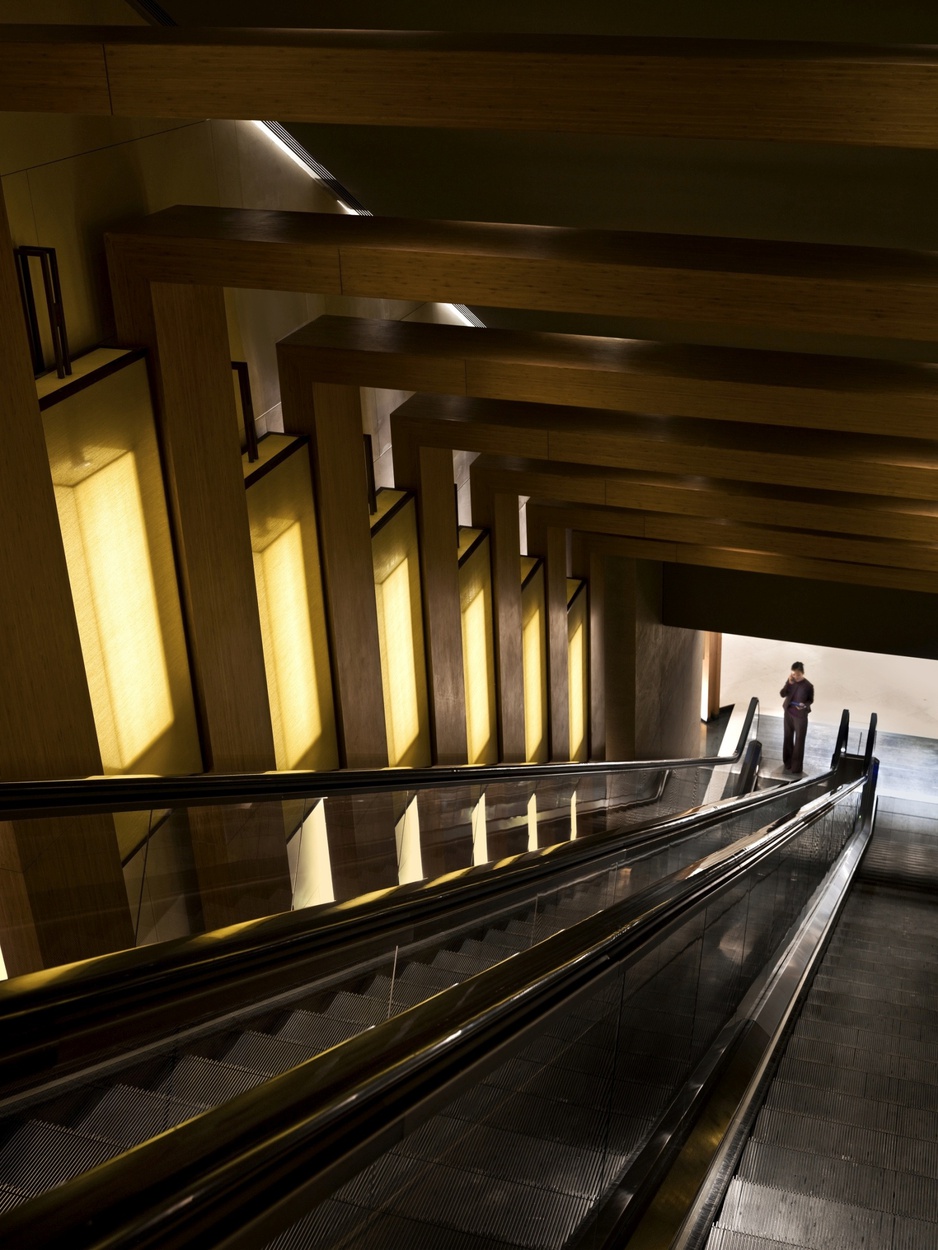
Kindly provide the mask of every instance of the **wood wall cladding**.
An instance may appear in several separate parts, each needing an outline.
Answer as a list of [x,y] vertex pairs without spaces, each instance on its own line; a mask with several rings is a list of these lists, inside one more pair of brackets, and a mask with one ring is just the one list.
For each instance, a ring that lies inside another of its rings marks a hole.
[[340,764],[345,767],[387,767],[388,759],[367,486],[363,448],[360,397],[358,387],[315,384],[303,363],[280,343],[278,349],[284,423],[287,431],[309,437],[310,443],[333,668]]
[[934,147],[938,114],[938,64],[930,50],[874,49],[832,44],[770,44],[739,40],[690,40],[581,36],[462,35],[412,32],[289,31],[174,31],[110,28],[6,26],[0,38],[0,108],[157,117],[274,117],[325,123],[571,131],[633,135]]
[[[727,326],[742,326],[931,343],[938,339],[938,258],[934,254],[873,248],[484,223],[469,223],[183,206],[167,210],[108,234],[110,249],[131,272],[156,280],[343,294],[351,296],[458,302]],[[469,329],[405,324],[416,330],[451,330],[471,339]],[[298,346],[303,342],[303,329],[290,339]],[[881,384],[894,375],[886,369]],[[823,368],[817,383],[824,390]]]

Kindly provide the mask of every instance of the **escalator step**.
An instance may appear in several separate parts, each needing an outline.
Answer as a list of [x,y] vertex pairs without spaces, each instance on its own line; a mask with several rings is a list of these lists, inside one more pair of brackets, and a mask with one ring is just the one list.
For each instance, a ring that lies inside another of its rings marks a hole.
[[790,1082],[839,1092],[873,1101],[895,1103],[903,1107],[917,1107],[921,1109],[938,1111],[938,1085],[913,1081],[856,1068],[839,1067],[792,1058],[786,1055],[779,1068],[780,1078]]
[[713,1226],[705,1250],[804,1250],[803,1246],[787,1241],[780,1241],[720,1226]]
[[363,1028],[383,1022],[387,1017],[387,1003],[371,997],[346,991],[339,991],[324,1012],[326,1016],[358,1024]]
[[463,941],[459,948],[460,953],[488,959],[491,965],[500,962],[517,952],[517,948],[513,945],[508,945],[498,940],[501,935],[497,930],[492,935],[488,935],[483,939],[468,938]]
[[426,1162],[438,1162],[485,1174],[496,1179],[509,1179],[521,1184],[540,1186],[556,1192],[593,1199],[601,1190],[608,1178],[617,1176],[625,1166],[626,1156],[608,1155],[602,1151],[578,1150],[562,1143],[543,1141],[524,1133],[508,1131],[487,1125],[471,1127],[454,1137],[451,1126],[455,1123],[444,1116],[437,1116],[426,1125],[418,1140],[415,1134],[405,1139],[396,1150],[408,1156],[422,1159]]
[[826,1155],[858,1164],[877,1164],[894,1169],[899,1167],[897,1149],[899,1140],[894,1134],[764,1107],[760,1113],[753,1132],[753,1140],[818,1156]]
[[936,1035],[934,1025],[913,1020],[904,1015],[902,1017],[885,1015],[872,1017],[868,1011],[855,1009],[850,1006],[834,1006],[818,1000],[812,994],[804,1005],[803,1017],[809,1020],[819,1020],[838,1025],[852,1025],[869,1029],[887,1036],[898,1036],[925,1042]]
[[261,1083],[267,1079],[266,1074],[196,1056],[189,1055],[182,1058],[156,1088],[182,1101],[200,1103],[206,1106],[216,1106]]
[[721,1226],[804,1247],[823,1247],[827,1250],[854,1250],[858,1247],[890,1247],[895,1217],[888,1213],[834,1202],[763,1185],[748,1184],[734,1177],[729,1187],[719,1222]]
[[357,1024],[305,1010],[294,1010],[277,1032],[278,1037],[294,1042],[318,1052],[332,1047],[361,1031]]
[[480,958],[461,954],[452,950],[440,950],[434,956],[431,962],[431,966],[452,971],[463,977],[468,978],[485,969],[487,965],[487,961]]
[[205,1106],[119,1083],[108,1090],[94,1108],[75,1124],[76,1128],[122,1144],[127,1149],[201,1114]]
[[458,979],[447,969],[435,968],[426,963],[415,960],[407,963],[399,973],[399,978],[402,982],[419,986],[424,988],[428,996],[456,984]]
[[893,1170],[868,1164],[862,1165],[829,1156],[825,1157],[751,1141],[743,1154],[737,1173],[740,1180],[762,1186],[810,1195],[857,1207],[863,1207],[931,1220],[938,1218],[938,1199],[933,1182],[925,1177],[903,1177]]
[[386,1213],[375,1216],[359,1207],[331,1199],[270,1244],[265,1250],[306,1250],[310,1247],[332,1247],[350,1250],[367,1245],[368,1250],[494,1250],[515,1250],[510,1244],[500,1240],[485,1239],[451,1229],[442,1230],[439,1226]]
[[315,1055],[317,1051],[294,1041],[246,1030],[226,1053],[225,1058],[227,1063],[272,1075],[290,1070]]
[[434,989],[430,989],[410,981],[403,981],[401,977],[394,978],[393,997],[391,993],[392,982],[390,977],[382,975],[375,978],[368,988],[368,996],[376,998],[385,1004],[385,1015],[387,1015],[388,1002],[391,1002],[391,1014],[396,1014],[426,1000],[438,991]]
[[821,1039],[793,1035],[787,1047],[785,1059],[794,1063],[816,1062],[838,1067],[851,1067],[856,1069],[928,1084],[938,1085],[938,1063],[909,1058],[886,1050],[872,1049],[859,1045],[846,1045]]
[[923,1061],[938,1063],[938,1042],[933,1040],[910,1038],[892,1034],[885,1035],[866,1028],[863,1021],[859,1024],[837,1025],[825,1020],[812,1018],[802,1014],[795,1027],[794,1034],[800,1038],[825,1040],[839,1044],[861,1046],[866,1049],[881,1049],[895,1055]]
[[503,928],[495,928],[488,931],[483,939],[486,944],[492,943],[500,947],[516,952],[526,949],[530,943],[530,927],[525,935],[509,932]]
[[0,1214],[10,1210],[28,1200],[32,1195],[23,1190],[4,1184],[0,1183]]
[[38,1120],[31,1120],[20,1126],[10,1137],[0,1151],[0,1182],[12,1189],[37,1194],[61,1184],[122,1152],[121,1145],[57,1125]]
[[938,1013],[928,1002],[927,991],[897,987],[893,981],[885,975],[877,983],[857,982],[843,976],[825,976],[822,970],[815,979],[812,988],[812,993],[817,992],[828,993],[833,996],[844,995],[854,1002],[858,1007],[869,1001],[871,1005],[876,1003],[893,1005],[904,1008],[923,1008],[935,1013],[935,1018],[938,1019]]

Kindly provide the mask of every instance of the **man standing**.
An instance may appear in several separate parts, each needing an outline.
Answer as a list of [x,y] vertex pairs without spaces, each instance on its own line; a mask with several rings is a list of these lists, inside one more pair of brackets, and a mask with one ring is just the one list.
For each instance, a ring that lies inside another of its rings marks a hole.
[[795,775],[802,775],[805,740],[808,718],[814,698],[814,686],[805,677],[803,664],[797,660],[792,665],[789,677],[779,693],[783,699],[784,721],[783,756],[784,772]]

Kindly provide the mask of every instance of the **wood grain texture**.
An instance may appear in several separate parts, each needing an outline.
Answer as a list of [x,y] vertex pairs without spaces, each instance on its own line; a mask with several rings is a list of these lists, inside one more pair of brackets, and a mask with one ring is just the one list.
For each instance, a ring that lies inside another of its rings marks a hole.
[[364,383],[427,392],[709,419],[880,434],[888,410],[890,434],[932,439],[938,402],[938,368],[932,365],[678,345],[549,333],[489,329],[481,332],[459,327],[326,316],[308,324],[287,340],[298,348],[305,346],[324,381],[346,382],[359,377]]
[[173,117],[279,117],[286,121],[484,129],[549,130],[672,137],[933,147],[938,117],[938,70],[932,52],[826,45],[554,35],[483,35],[373,31],[240,31],[41,28],[9,26],[3,38],[12,65],[21,49],[47,52],[21,84],[32,102],[4,106],[79,112],[78,102],[58,97],[53,86],[76,49],[105,55],[113,115]]
[[[341,273],[339,292],[350,296],[460,302],[716,325],[757,327],[932,342],[938,337],[938,258],[934,254],[874,248],[484,223],[405,221],[390,218],[188,207],[169,210],[110,234],[131,260],[154,279],[185,280],[284,290],[324,291],[322,266],[332,266],[337,250]],[[424,330],[445,330],[475,338],[476,332],[460,327],[411,327]]]
[[331,645],[340,762],[343,767],[371,768],[388,766],[388,754],[362,430],[361,402],[358,387],[316,383],[300,358],[277,345],[285,430],[310,437],[327,615]]
[[421,448],[417,498],[425,632],[428,667],[433,763],[443,765],[467,764],[468,760],[465,681],[464,677],[458,560],[458,544],[454,501],[452,452],[445,448]]
[[87,32],[69,38],[69,27],[63,31],[48,28],[4,26],[0,27],[0,111],[69,113],[84,116],[108,115],[112,112],[104,47]]
[[549,751],[552,762],[570,760],[569,655],[569,643],[567,607],[567,530],[552,527],[547,530],[547,545],[545,554],[546,584],[548,691],[549,705]]
[[276,766],[233,390],[223,294],[220,288],[154,283],[151,288],[158,360],[159,415],[185,605],[195,689],[200,711],[206,767],[218,771],[265,770]]

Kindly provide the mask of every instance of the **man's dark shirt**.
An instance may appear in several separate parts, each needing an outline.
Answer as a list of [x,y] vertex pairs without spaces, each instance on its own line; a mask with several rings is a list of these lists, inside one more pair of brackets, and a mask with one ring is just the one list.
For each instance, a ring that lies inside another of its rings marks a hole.
[[[808,716],[814,697],[814,686],[805,677],[796,682],[787,681],[779,693],[783,699],[790,698],[788,708],[796,715]],[[799,708],[798,704],[805,705]]]

